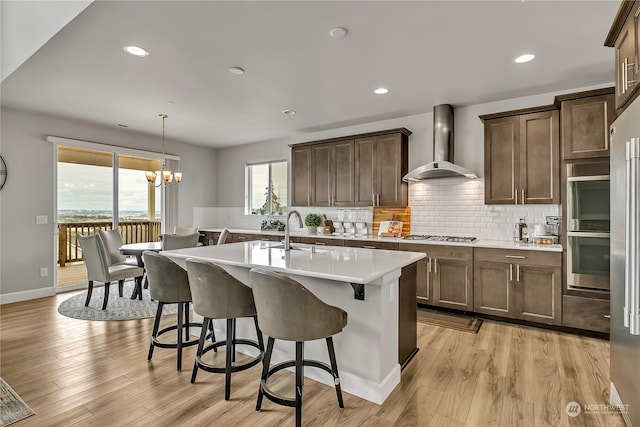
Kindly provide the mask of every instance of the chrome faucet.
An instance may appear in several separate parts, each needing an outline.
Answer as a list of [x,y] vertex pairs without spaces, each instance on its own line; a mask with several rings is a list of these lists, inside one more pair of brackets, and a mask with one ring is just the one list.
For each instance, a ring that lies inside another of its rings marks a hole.
[[290,251],[291,247],[290,242],[290,233],[289,220],[291,216],[295,214],[297,216],[300,228],[304,227],[303,221],[298,211],[294,210],[288,212],[286,223],[285,232],[285,251]]

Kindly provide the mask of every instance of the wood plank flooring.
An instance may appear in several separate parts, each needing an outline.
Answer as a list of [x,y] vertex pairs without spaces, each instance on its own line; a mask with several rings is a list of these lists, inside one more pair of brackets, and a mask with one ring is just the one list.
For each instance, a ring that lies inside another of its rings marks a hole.
[[[15,426],[288,426],[294,425],[294,409],[278,406],[265,399],[261,413],[254,411],[260,365],[233,375],[231,401],[224,401],[224,376],[200,371],[195,385],[189,383],[195,347],[184,350],[183,372],[175,371],[175,351],[156,348],[152,362],[146,360],[152,319],[116,322],[83,321],[67,318],[56,313],[58,304],[72,294],[66,293],[52,297],[0,306],[0,374],[19,394],[36,413]],[[382,406],[345,394],[345,410],[338,410],[334,389],[310,380],[305,381],[303,421],[306,426],[466,426],[470,427],[511,426],[625,426],[619,414],[581,414],[576,417],[568,417],[564,407],[571,401],[587,404],[607,404],[609,385],[609,345],[606,341],[486,320],[477,335],[418,323],[419,352],[402,374],[402,382]],[[277,380],[282,387],[292,385],[293,375],[283,371]]]

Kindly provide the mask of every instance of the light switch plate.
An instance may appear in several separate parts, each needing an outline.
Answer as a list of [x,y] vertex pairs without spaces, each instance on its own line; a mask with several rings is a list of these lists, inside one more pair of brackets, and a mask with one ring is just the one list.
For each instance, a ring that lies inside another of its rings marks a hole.
[[47,224],[48,222],[48,217],[45,215],[40,215],[36,216],[36,224],[40,225]]
[[48,268],[40,268],[40,275],[41,277],[45,277],[48,276]]

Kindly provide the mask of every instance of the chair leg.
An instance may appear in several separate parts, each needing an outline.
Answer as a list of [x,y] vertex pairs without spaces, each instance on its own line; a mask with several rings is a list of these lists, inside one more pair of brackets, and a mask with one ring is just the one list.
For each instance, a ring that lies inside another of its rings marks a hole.
[[124,280],[122,279],[121,278],[118,282],[119,289],[118,287],[119,293],[119,297],[123,298],[123,294]]
[[104,298],[103,303],[102,310],[105,310],[107,306],[109,296],[110,282],[105,282],[104,289]]
[[93,287],[93,282],[91,279],[88,283],[88,290],[86,299],[85,304],[85,306],[88,306],[92,295]]
[[233,344],[234,336],[234,319],[227,319],[226,332],[226,354],[225,377],[225,400],[229,401],[230,395],[231,369],[235,349]]
[[257,338],[259,346],[259,350],[264,353],[264,343],[262,333],[259,327],[258,323],[257,316],[253,316],[257,335]]
[[135,288],[137,289],[138,293],[138,299],[141,300],[142,300],[142,276],[140,276],[135,278]]
[[182,353],[183,333],[182,329],[183,329],[184,303],[178,303],[178,313],[177,336],[177,371],[181,371],[182,361]]
[[260,411],[263,398],[262,381],[266,382],[270,365],[270,361],[273,349],[274,343],[274,338],[268,336],[266,351],[264,355],[263,362],[263,367],[261,377],[261,381],[258,394],[256,406],[256,411]]
[[295,374],[296,378],[296,415],[296,427],[302,427],[302,394],[303,382],[304,370],[303,361],[304,357],[303,342],[296,342]]
[[191,335],[190,332],[189,321],[190,315],[189,317],[190,309],[190,304],[191,303],[188,302],[184,303],[184,323],[186,326],[185,331],[184,340],[187,341],[189,340]]
[[144,283],[144,289],[148,289],[148,279],[146,270],[144,270],[143,277],[143,279],[142,279]]
[[164,304],[164,303],[158,301],[158,305],[155,317],[154,324],[152,332],[152,336],[148,354],[148,360],[151,360],[152,358],[154,347],[154,340],[157,336],[158,331]]
[[329,354],[330,362],[333,373],[336,392],[339,406],[342,410],[344,407],[339,376],[335,354],[335,352],[332,337],[327,337],[326,340]]
[[194,384],[195,382],[198,370],[198,366],[197,359],[201,357],[205,342],[208,329],[211,322],[211,319],[205,317],[203,319],[201,332],[200,336],[196,355],[196,359],[194,361],[194,365],[191,378],[191,383]]

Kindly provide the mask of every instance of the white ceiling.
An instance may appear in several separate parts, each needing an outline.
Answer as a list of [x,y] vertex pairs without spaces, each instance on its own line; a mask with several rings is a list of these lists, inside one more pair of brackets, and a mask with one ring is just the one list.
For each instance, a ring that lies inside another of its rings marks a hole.
[[[620,1],[353,1],[218,2],[214,1],[95,1],[2,82],[2,105],[115,126],[125,124],[132,130],[158,135],[161,131],[160,113],[167,113],[166,136],[214,148],[300,135],[303,140],[305,133],[432,111],[434,104],[449,103],[455,107],[607,83],[614,80],[613,49],[602,46]],[[124,53],[123,45],[139,45],[151,52],[144,60]],[[513,57],[525,52],[537,53],[537,59],[525,65],[514,64]],[[343,40],[330,38],[328,31],[335,26],[348,27],[349,33]],[[242,66],[247,72],[239,77],[228,72],[231,66]],[[373,95],[372,89],[383,86],[391,90],[386,96]],[[286,117],[281,110],[294,109],[298,114]]]

